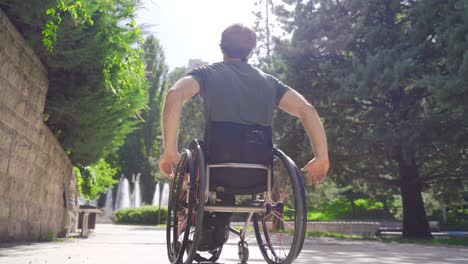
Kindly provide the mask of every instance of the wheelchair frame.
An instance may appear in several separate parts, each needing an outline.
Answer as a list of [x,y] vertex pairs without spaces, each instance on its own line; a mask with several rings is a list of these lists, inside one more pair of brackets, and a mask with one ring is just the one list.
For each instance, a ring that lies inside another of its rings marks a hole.
[[[206,175],[205,198],[205,205],[207,201],[208,203],[210,192],[210,168],[235,168],[258,169],[263,169],[267,171],[267,182],[266,201],[271,201],[271,180],[272,176],[270,167],[262,164],[235,163],[219,163],[217,164],[206,165]],[[210,206],[204,205],[204,212],[215,212],[238,213],[250,213],[242,230],[239,235],[237,231],[231,228],[230,231],[235,233],[240,236],[241,240],[244,240],[247,228],[248,228],[254,213],[262,213],[266,212],[265,207],[261,206]]]
[[[190,178],[191,181],[196,180],[194,169],[195,167],[192,152],[197,150],[198,156],[198,163],[199,176],[204,178],[204,187],[203,202],[199,202],[198,208],[206,212],[243,213],[248,213],[247,218],[242,230],[238,231],[228,226],[229,231],[239,236],[240,240],[238,244],[239,250],[239,256],[241,263],[246,263],[249,254],[245,238],[248,227],[254,218],[254,226],[257,242],[261,248],[260,243],[263,239],[259,233],[260,228],[258,223],[256,214],[267,214],[268,210],[272,211],[271,205],[274,201],[272,199],[272,165],[241,163],[223,163],[209,164],[205,163],[204,153],[198,141],[194,140],[189,149],[184,150],[187,157],[187,165],[189,166]],[[261,169],[266,171],[267,183],[264,199],[259,206],[242,206],[208,205],[210,194],[210,172],[212,168],[232,168]],[[299,190],[301,199],[297,201],[296,196],[294,201],[298,203],[298,210],[303,213],[297,215],[300,219],[295,221],[294,227],[298,229],[297,234],[294,230],[294,239],[290,250],[285,261],[273,260],[268,257],[265,248],[261,249],[262,255],[269,264],[289,264],[299,255],[304,241],[307,221],[306,214],[305,193],[302,180],[299,170],[292,160],[279,150],[273,149],[277,157],[281,159],[287,169],[290,178]],[[168,244],[168,251],[169,257],[172,263],[183,263],[183,255],[171,258],[170,245]],[[167,234],[168,243],[170,242],[170,215],[172,209],[168,207],[168,221]],[[268,233],[265,229],[265,222],[262,227],[267,244],[271,243]],[[194,256],[189,256],[184,264],[188,264],[192,263]],[[216,261],[220,253],[222,246],[217,251],[218,256],[207,261]],[[191,195],[187,195],[185,203],[190,204]],[[189,248],[186,248],[188,254],[197,254],[195,248],[195,253],[189,253]],[[198,240],[192,247],[198,246]],[[192,220],[188,219],[189,225],[191,225]],[[183,239],[187,239],[187,234],[185,234]],[[190,184],[190,191],[192,191],[192,184]],[[200,230],[196,230],[193,232],[200,232]],[[275,253],[273,257],[278,258]],[[173,180],[176,180],[177,174]],[[184,246],[182,245],[183,250],[185,250]],[[267,205],[270,205],[269,209]]]

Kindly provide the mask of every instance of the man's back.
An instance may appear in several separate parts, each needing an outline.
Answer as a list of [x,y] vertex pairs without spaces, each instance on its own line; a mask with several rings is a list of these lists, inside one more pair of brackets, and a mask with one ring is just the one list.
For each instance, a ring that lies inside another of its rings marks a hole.
[[274,107],[282,96],[289,88],[280,82],[275,78],[244,62],[238,61],[226,61],[195,69],[188,74],[196,79],[200,86],[200,94],[204,100],[206,121],[218,121],[245,124],[252,124],[266,126],[271,126]]
[[[180,157],[178,153],[177,134],[183,103],[199,93],[204,99],[207,122],[222,122],[266,127],[271,130],[273,108],[276,104],[280,109],[300,119],[311,141],[315,156],[303,169],[307,174],[308,184],[317,183],[324,179],[329,168],[328,151],[324,128],[314,107],[298,93],[280,82],[275,78],[251,66],[247,63],[256,45],[256,34],[252,29],[240,24],[234,24],[222,31],[220,46],[223,56],[223,62],[196,69],[188,74],[192,76],[182,78],[168,91],[164,105],[162,119],[164,151],[160,159],[160,169],[167,177],[171,174],[173,166],[179,161]],[[255,141],[264,137],[258,134],[255,129],[250,133],[246,133],[245,141]]]

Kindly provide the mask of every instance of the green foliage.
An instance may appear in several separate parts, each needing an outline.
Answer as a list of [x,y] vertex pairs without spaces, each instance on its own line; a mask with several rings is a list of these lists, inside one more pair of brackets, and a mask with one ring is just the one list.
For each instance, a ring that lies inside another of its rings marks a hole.
[[136,8],[140,0],[129,0],[95,1],[87,0],[30,0],[20,1],[6,0],[1,2],[0,6],[9,17],[46,66],[48,71],[49,86],[45,106],[46,123],[56,136],[75,164],[89,165],[114,152],[123,144],[126,135],[135,129],[136,124],[140,123],[139,112],[144,105],[146,97],[146,88],[143,63],[140,57],[141,51],[137,44],[141,42],[140,30],[136,25],[134,19]]
[[323,220],[357,219],[392,219],[396,216],[401,218],[401,202],[392,204],[389,209],[397,215],[394,216],[385,211],[383,203],[371,198],[363,199],[363,198],[354,200],[352,203],[348,198],[342,196],[340,198],[330,202],[324,202],[315,207],[310,208],[307,215],[308,220],[314,220],[318,221]]
[[307,192],[306,196],[307,200],[307,205],[310,207],[319,209],[323,208],[323,205],[333,203],[345,197],[342,194],[346,188],[339,188],[335,182],[330,180],[328,180],[315,187],[314,187],[312,191]]
[[[114,219],[117,224],[127,224],[148,225],[152,225],[161,224],[157,222],[158,218],[158,207],[152,206],[143,206],[138,208],[134,208],[120,209],[115,211],[114,214],[115,218]],[[161,209],[161,223],[165,223],[167,215],[167,208],[163,207]]]
[[447,222],[449,225],[461,227],[468,227],[468,209],[464,208],[452,208],[454,209],[449,209],[447,213]]
[[202,97],[198,96],[197,97],[185,103],[183,107],[183,111],[181,119],[181,124],[179,130],[179,140],[178,138],[179,146],[179,150],[183,149],[188,147],[192,140],[197,139],[203,139],[204,135],[205,123],[204,109]]
[[318,209],[308,211],[308,220],[328,220],[347,219],[350,214],[351,209],[350,205],[349,200],[345,198],[341,198],[333,202],[322,205],[322,207],[319,211]]
[[57,34],[59,26],[62,21],[61,13],[64,12],[69,13],[76,23],[87,23],[91,25],[93,24],[93,20],[89,16],[87,12],[85,7],[81,1],[77,0],[56,0],[56,7],[47,8],[46,13],[50,18],[46,22],[42,31],[43,40],[42,38],[43,44],[49,52],[53,52],[53,45],[57,39]]
[[104,159],[100,159],[97,163],[89,166],[79,166],[81,165],[74,166],[74,171],[77,178],[77,187],[80,194],[84,196],[88,200],[92,200],[98,198],[100,194],[106,193],[107,188],[111,187],[119,181],[113,179],[113,177],[116,173],[117,169],[111,167]]
[[142,47],[143,51],[143,59],[145,66],[145,75],[149,85],[148,90],[148,98],[147,107],[142,114],[143,119],[146,121],[142,128],[143,132],[143,137],[146,157],[158,157],[160,153],[158,138],[161,133],[161,117],[163,97],[165,94],[168,87],[166,84],[166,77],[168,69],[167,65],[165,63],[165,58],[163,49],[158,40],[153,36],[148,36],[145,41]]
[[[205,123],[204,108],[202,99],[199,95],[183,105],[182,115],[179,128],[178,141],[178,145],[179,151],[183,149],[188,147],[192,140],[197,139],[203,139],[204,134]],[[174,85],[179,79],[184,77],[188,73],[189,69],[185,67],[178,67],[173,70],[168,76],[168,80],[167,82],[168,86]]]
[[39,237],[39,241],[49,242],[54,241],[57,239],[57,238],[54,232],[50,230],[45,234],[44,234]]
[[158,170],[157,160],[161,152],[159,135],[161,135],[161,115],[163,98],[168,88],[166,84],[167,66],[165,63],[164,51],[158,40],[152,36],[148,36],[142,46],[143,53],[141,54],[145,67],[145,78],[147,82],[145,95],[146,105],[141,111],[140,117],[143,121],[136,125],[134,131],[126,136],[124,143],[116,154],[115,163],[119,164],[121,168],[121,172],[128,176],[134,174],[141,173],[142,201],[146,203],[151,203],[153,197],[155,182]]
[[335,181],[328,180],[315,187],[311,191],[307,192],[307,206],[312,209],[308,213],[308,220],[325,220],[348,219],[358,218],[362,219],[381,218],[391,218],[390,212],[386,217],[383,202],[379,200],[358,193],[354,193],[350,187],[339,188]]
[[335,220],[329,216],[325,213],[320,211],[313,210],[309,210],[307,214],[307,218],[309,221],[313,221],[330,220]]
[[272,71],[272,54],[274,45],[273,38],[273,30],[278,23],[274,23],[275,19],[273,16],[274,10],[273,0],[258,0],[254,2],[255,8],[252,12],[256,18],[255,24],[253,30],[255,30],[257,37],[257,44],[255,49],[253,53],[253,59],[256,63],[258,67],[266,71]]
[[305,233],[307,236],[324,237],[329,237],[347,239],[371,239],[371,237],[368,237],[360,235],[350,234],[346,234],[330,232],[311,232],[309,231]]
[[451,237],[447,238],[432,239],[432,244],[443,245],[453,245],[464,246],[468,246],[468,240],[467,238],[459,237]]
[[[285,6],[293,4],[291,8],[279,7],[284,26],[293,36],[290,42],[278,43],[277,50],[286,65],[285,76],[290,84],[306,96],[316,107],[323,118],[328,135],[332,163],[332,177],[339,186],[353,185],[356,191],[364,192],[382,201],[389,200],[400,189],[406,211],[405,231],[414,230],[423,236],[429,231],[426,227],[415,224],[425,220],[425,213],[422,201],[421,191],[440,194],[460,191],[466,181],[468,140],[466,106],[462,101],[468,99],[466,56],[468,21],[466,1],[455,0],[443,1],[432,0],[424,1],[331,1],[283,1]],[[283,123],[288,128],[281,138],[285,151],[292,154],[294,159],[301,160],[302,156],[297,150],[304,145],[304,135],[293,122]],[[443,195],[446,201],[453,199],[448,195]]]
[[356,199],[358,200],[354,200],[354,204],[359,208],[362,208],[366,210],[376,209],[380,209],[383,208],[383,203],[372,199]]

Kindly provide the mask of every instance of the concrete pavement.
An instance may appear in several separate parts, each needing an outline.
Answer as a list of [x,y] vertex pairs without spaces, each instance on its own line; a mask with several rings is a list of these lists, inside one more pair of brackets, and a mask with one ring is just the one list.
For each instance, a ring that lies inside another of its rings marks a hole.
[[[49,242],[21,244],[0,244],[0,264],[120,264],[164,264],[168,263],[166,252],[165,237],[165,229],[143,226],[122,226],[106,224],[98,224],[94,233],[87,239],[77,239],[61,242]],[[440,246],[374,242],[370,241],[344,240],[329,238],[307,238],[303,251],[295,263],[315,263],[320,264],[343,263],[349,264],[388,263],[428,264],[451,263],[468,263],[468,247]],[[237,250],[237,240],[232,234],[230,239],[223,249],[223,253],[218,263],[229,264],[238,263]],[[248,263],[265,263],[255,241],[254,234],[250,233],[248,238],[250,253],[250,259]]]

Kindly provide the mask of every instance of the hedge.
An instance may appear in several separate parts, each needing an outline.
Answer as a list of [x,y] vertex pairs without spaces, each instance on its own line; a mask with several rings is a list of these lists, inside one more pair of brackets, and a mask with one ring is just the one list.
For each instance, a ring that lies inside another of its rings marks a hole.
[[158,207],[154,206],[143,206],[138,208],[129,208],[116,210],[114,213],[114,219],[115,223],[120,224],[132,224],[147,225],[151,225],[164,224],[166,220],[167,214],[167,207],[161,207],[161,223],[158,223]]

